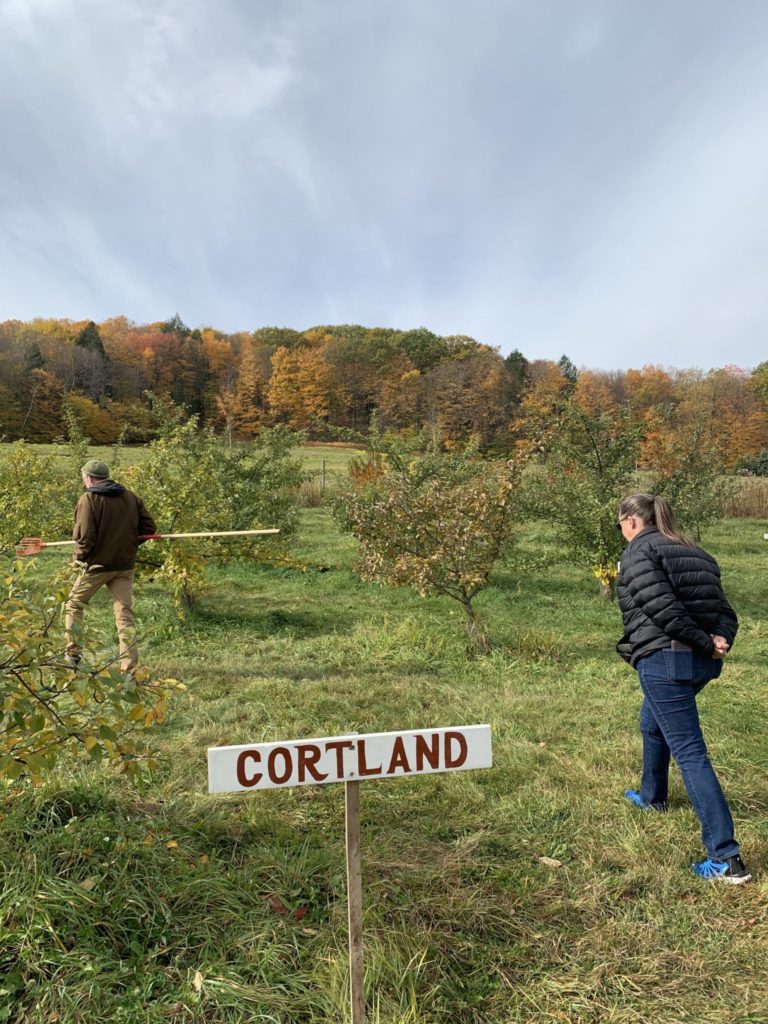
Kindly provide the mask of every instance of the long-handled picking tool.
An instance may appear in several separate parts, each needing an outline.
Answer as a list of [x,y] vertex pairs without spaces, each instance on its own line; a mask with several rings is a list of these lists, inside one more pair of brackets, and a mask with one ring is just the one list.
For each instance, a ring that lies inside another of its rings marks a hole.
[[[263,535],[271,535],[278,534],[281,530],[274,528],[270,529],[236,530],[230,531],[195,532],[164,534],[159,533],[140,536],[139,540],[158,540],[188,538],[221,537]],[[73,540],[53,542],[46,542],[36,537],[25,537],[19,543],[16,550],[17,556],[30,556],[40,553],[44,548],[70,545],[75,544]]]

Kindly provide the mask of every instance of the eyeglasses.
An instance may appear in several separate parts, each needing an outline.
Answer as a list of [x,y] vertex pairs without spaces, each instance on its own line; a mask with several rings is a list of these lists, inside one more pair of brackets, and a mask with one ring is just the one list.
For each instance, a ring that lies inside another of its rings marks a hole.
[[626,517],[623,518],[616,521],[615,526],[618,532],[622,534],[622,524],[625,518],[628,518]]

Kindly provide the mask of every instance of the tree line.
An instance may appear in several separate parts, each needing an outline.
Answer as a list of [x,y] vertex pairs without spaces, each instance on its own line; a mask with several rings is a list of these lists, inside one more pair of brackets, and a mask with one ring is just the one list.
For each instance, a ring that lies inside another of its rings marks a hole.
[[152,436],[151,396],[169,399],[230,440],[256,438],[264,428],[281,425],[319,439],[366,437],[372,426],[413,438],[421,433],[448,451],[472,440],[483,452],[514,453],[568,399],[590,417],[623,411],[641,431],[638,465],[655,467],[675,461],[675,450],[688,450],[696,439],[729,470],[761,471],[768,459],[768,361],[750,370],[729,366],[706,371],[649,366],[623,371],[578,370],[566,355],[558,361],[530,360],[517,349],[504,358],[497,349],[462,335],[440,336],[423,327],[408,331],[352,325],[326,325],[303,330],[265,326],[252,332],[225,333],[210,327],[190,329],[177,314],[166,321],[140,325],[120,316],[101,322],[52,319],[0,322],[0,435],[9,440],[52,441],[66,434],[67,416],[74,415],[93,442],[146,441]]

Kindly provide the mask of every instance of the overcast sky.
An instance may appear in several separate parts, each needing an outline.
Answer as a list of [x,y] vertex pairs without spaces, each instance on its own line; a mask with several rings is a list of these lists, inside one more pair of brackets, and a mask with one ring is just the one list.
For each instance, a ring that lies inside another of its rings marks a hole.
[[580,367],[755,365],[768,358],[768,2],[762,0],[235,0],[0,0],[0,319],[48,316],[101,320],[121,313],[140,323],[179,314],[187,324],[231,331],[273,325],[303,328],[328,322],[429,329],[442,334],[467,334],[506,353],[517,347],[530,359],[568,356]]

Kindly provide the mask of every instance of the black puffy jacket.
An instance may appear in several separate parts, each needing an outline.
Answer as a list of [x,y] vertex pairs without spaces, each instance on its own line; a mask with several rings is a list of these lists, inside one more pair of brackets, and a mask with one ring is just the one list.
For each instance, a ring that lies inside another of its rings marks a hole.
[[629,661],[634,666],[644,655],[669,647],[672,639],[687,644],[699,655],[710,657],[715,649],[710,635],[722,635],[732,644],[738,629],[738,620],[722,589],[719,568],[715,559],[701,548],[688,546],[664,536],[654,527],[648,527],[636,535],[624,551],[619,567],[618,586],[619,602],[624,622],[625,635],[621,643],[629,644]]

